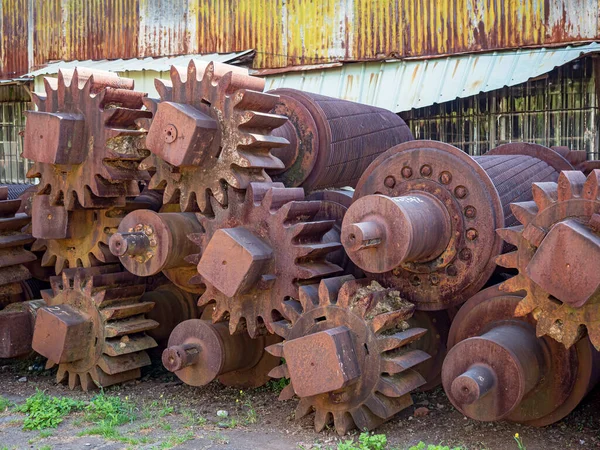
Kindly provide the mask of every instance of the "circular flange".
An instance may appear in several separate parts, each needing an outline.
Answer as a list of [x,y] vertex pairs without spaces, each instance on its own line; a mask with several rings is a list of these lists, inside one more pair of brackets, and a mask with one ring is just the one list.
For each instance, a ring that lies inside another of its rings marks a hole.
[[[593,350],[588,340],[584,339],[574,347],[567,349],[561,344],[546,336],[536,339],[543,350],[543,360],[540,366],[541,375],[536,385],[522,396],[521,400],[503,419],[535,426],[544,426],[560,420],[572,411],[598,379],[598,353]],[[530,315],[518,318],[514,317],[515,308],[522,299],[520,295],[502,293],[496,285],[482,291],[467,301],[462,307],[454,319],[449,333],[448,344],[449,351],[445,361],[442,376],[444,388],[448,393],[454,379],[453,372],[449,368],[453,364],[451,360],[462,361],[467,353],[468,346],[464,346],[459,352],[460,343],[474,339],[481,341],[480,336],[499,326],[514,325],[531,327],[534,336],[535,319]],[[471,411],[463,411],[466,415],[479,420],[486,414],[492,412],[483,407],[479,410],[473,403]],[[498,383],[499,388],[504,390],[503,395],[509,396],[516,379],[510,378],[505,385]],[[500,372],[506,367],[493,358],[486,363]],[[481,356],[486,352],[478,352]]]
[[502,239],[495,234],[495,229],[504,226],[503,208],[497,191],[488,175],[475,160],[456,147],[436,141],[412,141],[395,146],[378,157],[368,168],[359,181],[355,191],[354,201],[371,194],[381,194],[391,197],[424,193],[434,197],[442,203],[448,212],[451,224],[451,236],[448,246],[439,256],[431,261],[418,263],[408,262],[382,274],[366,274],[371,278],[377,279],[382,285],[398,289],[406,299],[416,304],[419,310],[442,310],[463,302],[478,291],[484,285],[495,269],[494,257],[501,253]]

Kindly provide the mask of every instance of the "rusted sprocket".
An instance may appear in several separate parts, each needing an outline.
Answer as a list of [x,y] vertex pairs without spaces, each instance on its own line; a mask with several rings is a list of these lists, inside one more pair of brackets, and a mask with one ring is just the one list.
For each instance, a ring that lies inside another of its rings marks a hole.
[[191,60],[187,70],[173,66],[171,70],[171,82],[155,80],[161,99],[148,133],[147,145],[153,155],[144,161],[141,167],[155,171],[150,183],[152,189],[164,189],[164,203],[173,203],[179,201],[182,211],[205,211],[210,207],[209,196],[214,196],[222,206],[227,204],[227,186],[243,190],[252,182],[270,181],[265,169],[283,169],[283,163],[271,154],[271,150],[288,144],[288,140],[271,135],[272,130],[281,126],[288,118],[269,113],[280,97],[262,92],[266,81],[249,75],[247,69],[214,62],[209,63]]
[[118,258],[112,255],[108,247],[108,242],[111,235],[116,232],[123,217],[131,210],[144,207],[143,203],[128,202],[122,207],[116,207],[104,209],[79,209],[69,212],[64,206],[52,206],[50,195],[35,195],[33,202],[33,236],[37,238],[32,247],[32,251],[44,251],[41,263],[43,267],[54,266],[57,276],[65,268],[90,267],[106,263],[113,263],[118,262]]
[[396,291],[382,288],[378,283],[365,280],[352,280],[351,276],[323,279],[319,284],[301,286],[299,301],[286,302],[286,312],[291,321],[280,321],[273,324],[277,333],[285,339],[283,343],[272,345],[266,349],[275,356],[285,358],[285,362],[271,371],[270,375],[275,378],[290,378],[290,384],[281,392],[280,399],[285,400],[297,395],[301,399],[295,413],[297,420],[315,409],[315,431],[321,431],[332,419],[338,434],[344,434],[354,427],[371,430],[389,419],[398,412],[412,404],[411,392],[425,384],[426,380],[413,368],[430,357],[426,352],[408,347],[428,331],[422,328],[411,328],[406,320],[412,316],[414,305],[401,299]]
[[105,208],[118,205],[123,206],[127,197],[139,195],[138,181],[150,179],[148,172],[138,169],[139,164],[150,152],[144,148],[145,131],[136,126],[137,120],[151,117],[151,112],[142,109],[145,93],[133,91],[133,80],[121,77],[109,72],[77,68],[73,71],[67,69],[59,71],[58,78],[44,78],[45,94],[34,94],[33,99],[39,111],[28,111],[23,156],[36,162],[26,175],[31,178],[40,177],[39,194],[49,195],[49,204],[53,206],[61,205],[70,211],[80,206],[86,208]]
[[297,298],[300,285],[340,273],[342,268],[326,260],[329,253],[340,249],[340,242],[326,242],[323,237],[335,225],[333,220],[313,220],[320,209],[320,201],[305,201],[303,188],[285,188],[282,183],[251,183],[246,191],[230,189],[228,207],[221,206],[215,198],[211,199],[214,217],[198,213],[197,218],[205,232],[192,234],[188,237],[201,248],[200,254],[189,256],[189,260],[197,264],[199,274],[194,281],[206,285],[206,292],[200,297],[199,305],[215,302],[213,319],[216,323],[229,317],[229,326],[232,333],[239,327],[242,319],[251,337],[256,337],[257,328],[262,322],[271,333],[270,323],[281,318],[283,301],[289,298]]
[[21,199],[8,199],[8,187],[1,185],[0,190],[0,309],[11,303],[26,300],[23,282],[31,277],[29,270],[23,265],[35,261],[36,256],[24,247],[34,241],[33,237],[25,230],[31,220],[26,214],[18,212],[21,206]]
[[140,377],[140,368],[151,364],[146,350],[156,346],[155,340],[144,333],[158,326],[157,322],[145,318],[145,314],[155,305],[151,302],[141,302],[140,298],[146,289],[144,280],[121,270],[118,264],[84,269],[65,269],[61,277],[52,277],[51,282],[52,289],[42,294],[48,306],[38,309],[33,338],[33,349],[49,359],[48,367],[58,364],[57,382],[68,381],[69,388],[74,389],[80,385],[84,391],[97,387],[105,387]]
[[524,316],[532,312],[537,320],[536,332],[538,336],[548,335],[568,347],[576,343],[587,331],[593,344],[600,349],[600,271],[597,263],[600,257],[600,170],[595,169],[586,178],[580,171],[562,171],[557,183],[535,183],[532,188],[534,201],[511,204],[513,215],[521,222],[520,226],[497,230],[505,241],[516,246],[517,250],[499,257],[496,262],[503,267],[518,269],[519,274],[503,283],[501,289],[508,292],[526,291],[527,295],[518,305],[515,311],[515,316]]

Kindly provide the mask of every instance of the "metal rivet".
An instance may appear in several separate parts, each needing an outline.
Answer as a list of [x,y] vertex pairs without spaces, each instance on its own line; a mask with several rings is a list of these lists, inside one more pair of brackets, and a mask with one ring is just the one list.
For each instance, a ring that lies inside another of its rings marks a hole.
[[450,172],[446,171],[445,171],[441,173],[439,179],[441,183],[446,185],[450,183],[452,180],[452,176]]
[[432,171],[432,170],[431,166],[427,165],[423,165],[420,170],[421,175],[425,177],[429,177],[431,175]]
[[461,185],[462,186],[457,186],[454,191],[455,196],[460,199],[461,199],[467,196],[468,192],[466,187]]
[[452,277],[456,276],[458,272],[455,266],[453,265],[449,265],[448,267],[447,265],[446,271],[447,275],[452,276]]
[[409,167],[405,167],[407,166],[403,167],[401,171],[401,175],[405,178],[409,178],[412,177],[413,173],[412,169]]
[[472,241],[478,238],[478,233],[476,229],[471,228],[466,231],[466,235],[467,239],[472,240]]
[[466,247],[459,252],[459,258],[464,261],[468,261],[472,259],[472,251]]
[[464,214],[466,218],[472,219],[476,217],[476,212],[477,214],[476,208],[473,206],[469,205],[464,208]]
[[395,186],[396,182],[395,178],[393,176],[389,176],[385,178],[384,182],[385,186],[389,188],[393,188]]

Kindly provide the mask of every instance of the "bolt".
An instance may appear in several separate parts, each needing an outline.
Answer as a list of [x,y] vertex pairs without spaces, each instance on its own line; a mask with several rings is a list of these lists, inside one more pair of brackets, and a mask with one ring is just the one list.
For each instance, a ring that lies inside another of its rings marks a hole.
[[454,191],[456,197],[460,199],[465,198],[468,192],[465,186],[460,185],[462,186],[457,186]]
[[467,261],[471,260],[472,256],[472,252],[470,249],[466,248],[465,248],[461,250],[459,254],[459,258],[462,260]]
[[385,186],[389,188],[393,188],[395,186],[396,182],[395,178],[393,176],[389,176],[385,178],[384,182]]
[[450,183],[452,179],[452,176],[450,172],[445,171],[441,173],[440,178],[439,178],[441,183],[446,185]]
[[464,212],[465,217],[472,219],[476,217],[476,208],[470,205],[465,207]]
[[429,277],[431,284],[435,286],[439,284],[439,278],[437,274],[433,273]]
[[401,174],[404,178],[408,178],[412,177],[413,173],[412,169],[409,167],[406,166],[402,168],[401,173]]
[[466,238],[472,241],[478,238],[478,233],[476,229],[471,228],[466,231]]
[[429,177],[431,175],[432,171],[432,170],[431,166],[427,165],[423,165],[420,170],[421,175],[425,177]]
[[415,286],[419,286],[421,284],[421,280],[420,280],[419,276],[415,275],[416,276],[413,276],[411,280],[411,284]]
[[452,277],[456,276],[458,272],[455,266],[453,265],[449,265],[448,267],[447,265],[446,271],[447,275],[451,276]]

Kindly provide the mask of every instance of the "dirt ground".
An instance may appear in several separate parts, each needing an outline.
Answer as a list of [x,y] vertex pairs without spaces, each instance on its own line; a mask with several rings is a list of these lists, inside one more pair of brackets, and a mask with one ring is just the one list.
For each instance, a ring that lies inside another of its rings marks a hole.
[[[90,425],[82,423],[81,413],[73,413],[55,429],[43,432],[23,430],[23,414],[9,410],[0,414],[0,449],[153,449],[323,449],[336,449],[341,439],[331,430],[318,434],[313,431],[311,416],[298,421],[292,420],[296,401],[279,402],[274,387],[245,390],[224,387],[216,383],[203,388],[185,386],[169,373],[153,368],[141,380],[105,390],[107,395],[124,397],[135,404],[135,420],[118,428],[119,439],[85,435]],[[405,411],[376,431],[387,435],[388,449],[408,449],[419,442],[468,449],[518,449],[512,436],[519,433],[527,450],[570,449],[600,449],[600,389],[595,389],[569,417],[551,426],[539,429],[508,423],[483,423],[472,421],[453,409],[440,388],[432,392],[416,394],[416,406]],[[54,382],[54,371],[36,370],[36,363],[29,361],[0,361],[0,395],[18,404],[40,389],[53,396],[89,400],[95,394],[73,391]],[[414,417],[416,407],[429,408],[427,416]],[[247,420],[248,407],[256,412],[256,423]],[[216,414],[220,409],[228,412],[227,425]],[[355,432],[343,441],[358,436]]]

